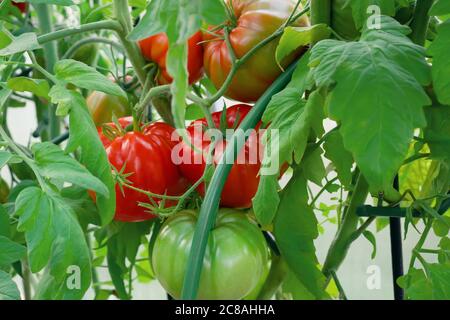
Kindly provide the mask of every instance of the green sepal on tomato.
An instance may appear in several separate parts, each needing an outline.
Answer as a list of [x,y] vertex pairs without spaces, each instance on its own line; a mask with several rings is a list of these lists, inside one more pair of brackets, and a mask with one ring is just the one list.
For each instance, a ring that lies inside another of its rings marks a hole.
[[[228,177],[223,190],[220,204],[225,207],[238,208],[249,208],[252,204],[252,199],[256,193],[259,182],[258,176],[261,165],[260,149],[262,146],[258,132],[262,123],[259,123],[249,137],[243,149],[238,156],[238,160],[233,166]],[[210,150],[211,138],[204,129],[207,127],[207,121],[203,118],[193,122],[187,127],[187,131],[191,144],[203,152],[199,153],[192,149],[189,144],[183,142],[180,146],[180,150],[175,150],[174,153],[178,153],[182,160],[179,167],[183,175],[193,184],[201,178],[205,169]],[[224,118],[222,112],[216,112],[212,114],[213,121],[217,129],[223,127],[226,129],[236,129],[246,116],[252,107],[244,104],[238,104],[226,109]],[[226,139],[220,139],[216,144],[213,160],[216,165],[219,162],[227,145]],[[205,193],[205,186],[203,182],[197,190],[203,197]],[[223,117],[226,123],[221,124]]]
[[[130,186],[155,194],[177,196],[185,192],[187,188],[187,183],[171,159],[171,151],[175,142],[170,140],[175,129],[165,123],[155,122],[145,127],[140,131],[123,132],[111,140],[106,137],[103,128],[99,128],[99,135],[105,147],[109,162],[128,182]],[[151,210],[140,205],[140,203],[149,203],[155,205],[171,206],[176,203],[172,200],[163,201],[158,197],[150,197],[139,191],[133,190],[127,186],[116,184],[116,211],[114,219],[118,221],[133,222],[148,220],[155,217]],[[119,124],[124,128],[132,123],[132,117],[119,120]],[[110,128],[115,128],[115,124],[110,124]]]
[[[274,0],[270,1],[264,0],[229,0],[226,4],[230,7],[234,17],[227,24],[230,28],[229,35],[231,46],[237,59],[241,58],[256,45],[276,31],[289,17],[294,9],[294,2],[287,0]],[[275,54],[279,39],[279,37],[261,48],[239,68],[226,92],[225,96],[241,102],[255,102],[282,72],[283,69],[306,50],[302,47],[284,59],[279,65],[275,59]],[[224,36],[223,29],[216,31],[211,27],[209,32],[204,34],[204,44],[205,48],[204,59],[205,72],[217,88],[221,87],[225,81],[232,67],[231,57]],[[309,26],[309,19],[304,15],[292,23],[293,26]]]
[[[146,59],[157,64],[159,69],[157,81],[161,85],[171,83],[173,79],[169,74],[166,67],[166,59],[169,46],[169,41],[167,35],[164,33],[160,33],[138,41],[143,55]],[[191,84],[196,82],[203,76],[203,47],[201,43],[202,39],[202,35],[200,31],[198,31],[188,39],[188,61],[187,66],[189,77],[189,83]]]
[[[251,293],[260,283],[267,269],[269,250],[264,237],[258,226],[246,214],[241,211],[230,209],[220,209],[215,225],[211,231],[208,242],[199,285],[198,299],[216,300],[220,299],[233,300],[242,299]],[[167,292],[175,298],[180,298],[181,292],[194,232],[198,216],[197,211],[185,210],[168,218],[161,228],[154,245],[152,256],[152,263],[155,276]]]

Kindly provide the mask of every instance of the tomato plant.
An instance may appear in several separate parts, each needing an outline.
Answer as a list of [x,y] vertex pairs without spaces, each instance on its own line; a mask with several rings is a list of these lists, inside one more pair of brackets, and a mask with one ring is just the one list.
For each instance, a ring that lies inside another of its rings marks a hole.
[[[223,209],[219,214],[215,226],[210,235],[210,247],[206,249],[211,253],[204,261],[204,270],[200,282],[199,299],[229,299],[234,300],[243,298],[253,290],[258,284],[265,271],[265,267],[268,260],[268,248],[261,232],[254,222],[251,222],[245,213],[230,209]],[[152,257],[154,271],[156,276],[163,286],[173,297],[177,298],[181,297],[181,291],[188,258],[197,217],[197,213],[193,211],[183,211],[168,219],[162,227],[154,246]]]
[[[449,0],[189,0],[109,0],[79,1],[31,0],[24,2],[1,0],[0,9],[0,299],[122,299],[145,298],[208,299],[284,299],[288,300],[369,299],[450,300],[450,152],[450,76],[448,60],[450,49],[450,9]],[[377,275],[360,285],[374,265],[380,266],[380,276],[393,282],[379,290],[370,290]]]

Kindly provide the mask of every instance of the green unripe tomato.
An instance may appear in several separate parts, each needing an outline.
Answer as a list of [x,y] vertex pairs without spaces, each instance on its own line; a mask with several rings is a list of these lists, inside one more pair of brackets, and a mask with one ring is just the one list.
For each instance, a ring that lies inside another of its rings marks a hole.
[[96,126],[101,126],[102,124],[111,122],[114,114],[118,118],[120,118],[131,115],[131,111],[128,102],[126,98],[112,95],[97,91],[93,91],[88,97],[86,101],[89,110]]
[[[255,223],[250,220],[249,216],[237,210],[231,209],[220,209],[215,226],[211,231],[204,259],[197,299],[216,300],[220,299],[233,300],[242,299],[255,289],[266,271],[268,260],[268,248],[262,232]],[[180,298],[189,255],[195,228],[198,216],[197,212],[190,210],[185,210],[167,219],[161,229],[154,246],[152,257],[153,270],[156,277],[167,292],[176,299]]]

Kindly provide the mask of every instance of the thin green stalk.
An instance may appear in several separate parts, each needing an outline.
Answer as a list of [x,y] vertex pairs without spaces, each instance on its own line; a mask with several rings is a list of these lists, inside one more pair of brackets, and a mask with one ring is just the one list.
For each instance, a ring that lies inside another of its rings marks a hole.
[[286,263],[282,257],[274,255],[272,259],[270,270],[265,283],[258,295],[257,300],[270,300],[276,293],[286,277],[287,276],[288,268]]
[[331,275],[335,283],[339,293],[339,298],[342,300],[347,300],[347,297],[343,288],[339,280],[335,271],[333,271],[332,270]]
[[430,20],[429,11],[435,0],[417,0],[413,18],[410,25],[412,31],[410,35],[411,40],[415,43],[421,46],[424,46],[426,38],[428,27]]
[[[139,47],[137,43],[127,39],[128,34],[131,32],[133,27],[129,8],[128,0],[113,0],[115,17],[121,26],[120,30],[118,30],[118,35],[130,61],[142,86],[146,85],[147,75],[146,63],[142,55]],[[174,121],[170,106],[170,101],[168,97],[161,96],[153,99],[152,103],[155,108],[164,121],[172,125],[173,125]]]
[[[41,4],[36,4],[34,5],[38,20],[40,29],[43,34],[53,33],[53,27],[50,11],[53,5]],[[42,45],[43,47],[45,58],[46,63],[45,67],[47,71],[51,73],[53,72],[55,63],[58,61],[58,55],[57,42],[53,41]],[[56,115],[56,106],[49,104],[48,109],[48,134],[49,138],[53,138],[59,135],[61,128],[60,119]]]
[[327,278],[331,278],[331,272],[337,270],[343,261],[353,240],[354,233],[357,229],[359,217],[356,214],[357,207],[363,204],[367,198],[369,186],[363,176],[360,173],[356,182],[353,193],[352,193],[350,202],[341,226],[337,233],[335,238],[329,249],[322,271]]
[[24,294],[24,300],[31,300],[32,296],[31,287],[31,274],[29,266],[28,260],[26,257],[22,262],[22,282]]
[[73,57],[77,52],[79,49],[86,45],[93,43],[98,44],[96,43],[101,43],[109,45],[115,48],[120,51],[123,51],[123,48],[116,42],[112,40],[106,38],[100,37],[89,37],[91,38],[82,39],[73,44],[65,53],[61,58],[62,59],[69,59]]
[[297,63],[293,63],[287,69],[271,86],[261,97],[249,113],[243,120],[238,130],[232,136],[219,164],[217,166],[208,188],[199,214],[199,218],[195,229],[182,290],[182,299],[196,299],[201,272],[209,234],[215,222],[218,210],[220,197],[222,191],[226,180],[230,172],[233,163],[228,163],[227,159],[236,159],[238,153],[242,148],[245,142],[245,133],[249,128],[254,128],[261,118],[264,111],[272,96],[282,90],[290,80]]
[[37,38],[39,44],[43,45],[49,42],[59,40],[63,38],[75,35],[82,33],[101,30],[111,30],[117,32],[121,30],[121,26],[117,21],[111,20],[102,20],[104,21],[99,21],[91,23],[84,24],[76,28],[71,28],[63,29],[46,34],[42,35]]
[[[424,231],[423,231],[421,236],[418,242],[415,247],[414,246],[413,252],[419,252],[424,244],[428,235],[432,228],[433,220],[434,219],[428,219],[428,220],[425,225]],[[413,268],[414,267],[415,259],[417,258],[416,255],[413,254],[411,257],[409,265],[409,269]]]
[[8,145],[8,147],[12,149],[33,171],[34,172],[39,184],[44,191],[48,190],[48,187],[44,180],[40,174],[38,169],[33,161],[19,148],[9,136],[6,132],[2,126],[0,126],[0,136]]
[[331,0],[311,0],[310,4],[311,10],[310,12],[311,22],[312,25],[321,24],[325,24],[330,25],[331,17]]

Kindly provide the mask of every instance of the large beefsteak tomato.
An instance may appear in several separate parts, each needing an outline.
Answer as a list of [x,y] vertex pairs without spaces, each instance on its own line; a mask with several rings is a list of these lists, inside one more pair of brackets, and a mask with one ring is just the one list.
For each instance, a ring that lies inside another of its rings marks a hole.
[[[229,21],[228,25],[232,26],[229,35],[231,45],[238,59],[245,55],[251,49],[278,29],[289,17],[294,8],[293,2],[289,0],[227,0],[235,16],[235,23]],[[281,74],[282,70],[275,59],[275,53],[279,40],[278,38],[259,49],[245,64],[239,68],[225,94],[228,97],[238,101],[247,102],[255,102],[277,77]],[[217,88],[221,87],[230,71],[232,66],[231,59],[224,36],[223,30],[215,31],[216,35],[209,33],[204,34],[205,45],[204,62],[205,72]],[[304,51],[303,47],[281,61],[281,66],[285,67]],[[292,24],[294,26],[305,26],[309,24],[308,18],[304,15]]]
[[[109,161],[117,170],[123,174],[133,187],[157,194],[180,195],[186,190],[187,184],[186,180],[181,176],[177,167],[172,161],[171,154],[173,143],[170,139],[174,129],[166,123],[152,123],[140,132],[131,131],[118,136],[112,141],[106,140],[105,146]],[[115,220],[133,222],[151,219],[155,216],[146,208],[139,206],[139,202],[148,203],[152,202],[148,196],[141,192],[122,186],[116,185],[116,209]],[[174,201],[165,201],[165,206],[173,205]],[[120,125],[126,125],[129,120],[125,118]],[[152,198],[156,203],[160,203],[161,198]]]
[[[251,221],[247,214],[232,209],[220,209],[215,226],[211,231],[208,242],[202,270],[197,298],[214,300],[221,299],[233,300],[242,299],[254,290],[266,273],[268,261],[269,250],[262,232],[255,223]],[[185,210],[168,218],[162,227],[156,239],[152,254],[152,265],[156,277],[167,292],[176,298],[180,298],[181,292],[194,232],[197,220],[197,212],[189,210]]]

